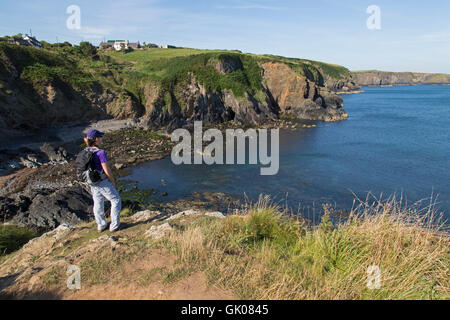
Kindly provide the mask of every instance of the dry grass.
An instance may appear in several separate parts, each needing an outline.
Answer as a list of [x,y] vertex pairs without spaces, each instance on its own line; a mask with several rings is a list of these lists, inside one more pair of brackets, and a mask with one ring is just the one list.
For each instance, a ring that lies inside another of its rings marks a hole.
[[[271,205],[267,196],[237,215],[228,216],[224,219],[201,219],[183,231],[173,233],[166,244],[179,258],[182,264],[190,268],[194,266],[207,274],[210,282],[233,291],[239,297],[245,299],[450,299],[449,270],[450,253],[448,233],[436,219],[433,206],[423,207],[402,207],[402,201],[392,198],[386,201],[370,200],[365,201],[351,211],[350,216],[345,222],[332,223],[329,217],[329,208],[324,206],[325,214],[319,226],[308,227],[300,221],[282,214],[277,206]],[[377,265],[381,272],[381,287],[377,289],[368,289],[368,266]]]

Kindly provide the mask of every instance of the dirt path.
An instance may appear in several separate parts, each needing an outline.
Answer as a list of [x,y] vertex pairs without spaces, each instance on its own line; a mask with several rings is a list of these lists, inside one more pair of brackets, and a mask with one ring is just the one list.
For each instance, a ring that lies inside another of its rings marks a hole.
[[[236,299],[235,295],[227,290],[210,284],[205,273],[196,267],[181,263],[176,255],[162,247],[158,247],[159,240],[152,240],[143,234],[156,222],[161,213],[153,212],[143,220],[133,220],[133,217],[124,218],[126,228],[113,235],[107,233],[99,234],[94,223],[89,223],[77,226],[63,226],[32,240],[19,250],[0,262],[0,299],[51,299],[60,300],[95,299],[118,300],[130,299],[169,300],[189,299],[198,300],[229,300]],[[81,290],[70,290],[67,286],[67,268],[74,265],[80,268]]]

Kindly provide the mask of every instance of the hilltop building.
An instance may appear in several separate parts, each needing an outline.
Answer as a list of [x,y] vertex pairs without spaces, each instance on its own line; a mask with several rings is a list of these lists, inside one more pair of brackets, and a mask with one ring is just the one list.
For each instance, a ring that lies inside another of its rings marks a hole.
[[41,48],[43,47],[41,43],[34,37],[30,36],[27,33],[23,38],[15,37],[10,37],[9,42],[10,43],[18,45],[29,46],[31,46],[37,48]]
[[99,46],[99,47],[103,49],[111,47],[115,49],[116,51],[120,51],[121,49],[125,49],[125,50],[129,48],[137,49],[141,49],[141,46],[139,41],[136,43],[131,43],[127,40],[109,40],[106,42],[101,42]]

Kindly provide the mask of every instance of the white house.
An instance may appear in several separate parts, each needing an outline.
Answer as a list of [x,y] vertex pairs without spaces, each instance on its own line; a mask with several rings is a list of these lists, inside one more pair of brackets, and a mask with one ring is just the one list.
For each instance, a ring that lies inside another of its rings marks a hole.
[[128,40],[117,40],[115,41],[113,46],[116,51],[120,51],[123,47],[123,49],[128,49],[128,44],[129,44]]
[[99,45],[100,48],[105,49],[109,47],[113,47],[116,51],[121,51],[119,50],[124,49],[126,50],[129,48],[136,49],[140,49],[142,48],[139,41],[136,43],[131,43],[127,40],[109,40],[106,42],[101,42]]
[[43,47],[41,43],[34,37],[30,36],[27,34],[22,38],[11,37],[9,40],[9,42],[17,45],[30,46],[37,48],[41,48]]

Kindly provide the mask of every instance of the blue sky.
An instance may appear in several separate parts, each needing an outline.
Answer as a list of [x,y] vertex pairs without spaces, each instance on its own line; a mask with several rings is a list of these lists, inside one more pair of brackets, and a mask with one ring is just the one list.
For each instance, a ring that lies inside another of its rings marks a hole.
[[[97,44],[103,39],[123,39],[206,49],[238,49],[244,52],[273,54],[311,59],[344,65],[352,70],[373,69],[397,71],[439,72],[450,73],[450,0],[419,1],[415,0],[317,0],[313,1],[293,0],[111,0],[44,0],[40,1],[24,0],[0,0],[0,35],[26,33],[30,30],[40,39],[51,42],[64,41],[75,43],[87,41]],[[81,10],[81,30],[71,30],[66,27],[67,14],[66,10],[69,5],[78,5]],[[365,12],[369,5],[378,5],[381,10],[381,30],[370,30],[365,26],[369,15]]]

